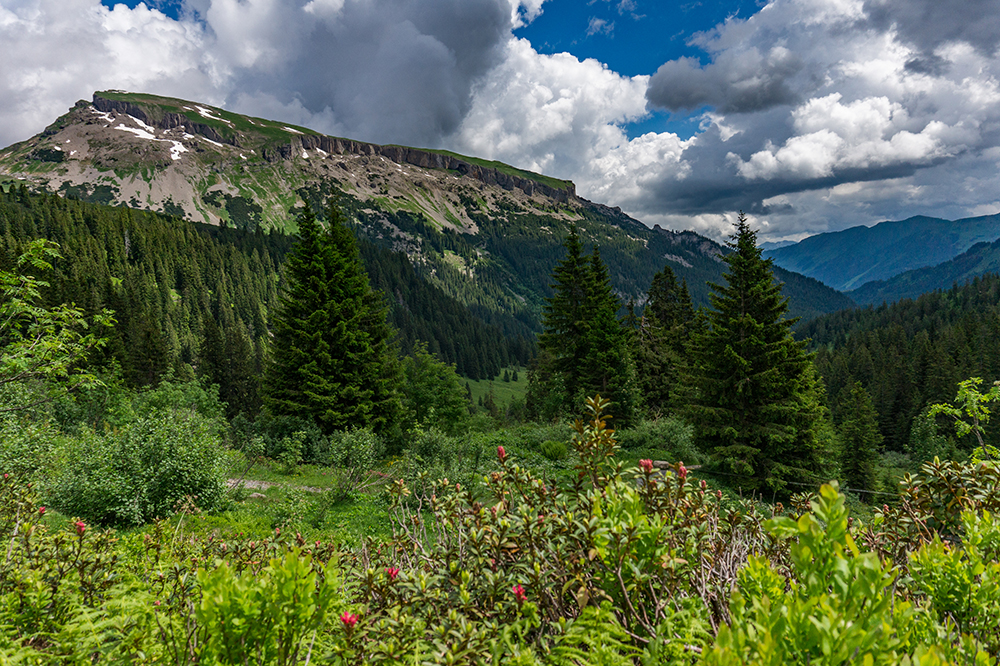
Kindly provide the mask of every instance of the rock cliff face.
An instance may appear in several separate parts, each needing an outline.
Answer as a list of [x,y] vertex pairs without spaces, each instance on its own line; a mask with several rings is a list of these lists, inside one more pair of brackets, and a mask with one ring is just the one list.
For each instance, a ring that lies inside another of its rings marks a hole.
[[191,120],[185,116],[174,112],[165,112],[154,118],[145,110],[137,104],[121,100],[113,100],[102,97],[96,92],[93,97],[93,107],[102,112],[115,112],[127,114],[151,126],[166,130],[182,128],[191,133],[203,136],[210,140],[239,147],[238,135],[223,136],[214,128],[204,123],[199,123]]
[[[409,147],[391,145],[387,146],[316,134],[291,135],[289,142],[263,146],[260,154],[269,163],[289,159],[305,150],[320,150],[333,155],[351,154],[383,157],[399,164],[407,164],[423,168],[452,171],[492,186],[496,186],[509,191],[517,188],[529,196],[538,194],[566,204],[576,198],[574,185],[570,182],[563,188],[554,188],[538,182],[503,172],[495,168],[483,167],[453,156]],[[210,125],[193,121],[184,115],[172,112],[155,115],[137,104],[122,100],[108,99],[95,92],[92,105],[99,111],[125,113],[151,126],[166,130],[180,128],[213,141],[239,147],[241,143],[239,133],[223,135]]]

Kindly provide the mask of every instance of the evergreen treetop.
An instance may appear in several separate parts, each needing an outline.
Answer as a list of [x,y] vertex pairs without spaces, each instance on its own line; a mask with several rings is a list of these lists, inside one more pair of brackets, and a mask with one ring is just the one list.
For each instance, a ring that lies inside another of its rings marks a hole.
[[635,382],[635,373],[628,347],[628,334],[617,318],[619,303],[611,288],[610,277],[597,247],[589,257],[584,256],[575,225],[570,225],[570,232],[564,242],[566,255],[553,271],[553,295],[546,307],[543,332],[539,337],[540,356],[529,376],[528,402],[530,410],[545,418],[577,414],[582,410],[584,399],[599,394],[612,402],[611,410],[618,425],[626,425],[634,416],[638,403]]
[[331,205],[327,214],[328,229],[322,229],[307,204],[299,219],[299,241],[286,260],[285,272],[286,288],[280,299],[274,319],[271,358],[265,374],[264,405],[272,414],[312,418],[326,433],[347,428],[370,426],[377,430],[384,430],[394,423],[399,411],[399,397],[396,390],[399,370],[390,345],[394,333],[386,322],[386,308],[380,296],[372,291],[360,260],[353,236],[345,226],[338,207]]
[[810,355],[805,352],[804,343],[795,341],[789,331],[795,320],[785,318],[788,306],[772,276],[770,260],[764,260],[756,243],[756,235],[741,212],[729,244],[733,251],[722,259],[727,263],[726,285],[712,284],[712,310],[708,316],[708,327],[693,341],[692,358],[693,394],[686,413],[696,427],[701,444],[737,478],[740,485],[751,490],[789,491],[789,483],[814,481],[824,462],[816,434],[824,412],[819,400],[820,393]]

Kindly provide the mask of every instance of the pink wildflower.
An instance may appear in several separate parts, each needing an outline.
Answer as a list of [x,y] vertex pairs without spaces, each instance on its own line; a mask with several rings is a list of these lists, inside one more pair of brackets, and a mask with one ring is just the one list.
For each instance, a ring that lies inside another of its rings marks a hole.
[[399,573],[400,569],[396,567],[389,567],[385,569],[390,581],[395,580]]
[[38,510],[40,516],[44,516],[44,515],[46,511],[46,507],[42,506],[40,506]]
[[502,445],[497,447],[497,450],[498,456],[501,462],[503,462],[504,461],[506,457],[506,453],[504,448]]
[[345,627],[349,630],[353,629],[356,624],[358,620],[358,616],[355,614],[348,611],[345,611],[340,618]]
[[519,584],[515,584],[512,588],[512,592],[514,595],[515,599],[519,605],[523,604],[527,598],[523,587]]
[[639,461],[640,468],[647,474],[652,473],[653,469],[653,465],[652,460],[648,459],[643,459]]
[[688,472],[687,468],[681,463],[678,470],[678,477],[682,480],[686,479]]
[[81,537],[84,535],[86,528],[86,524],[82,521],[77,521],[75,524],[77,534]]

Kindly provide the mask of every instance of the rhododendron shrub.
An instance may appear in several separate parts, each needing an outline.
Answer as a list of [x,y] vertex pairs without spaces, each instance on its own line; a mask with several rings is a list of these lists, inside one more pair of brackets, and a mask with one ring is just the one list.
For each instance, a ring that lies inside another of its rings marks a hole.
[[749,503],[727,503],[681,461],[668,467],[645,458],[628,470],[615,461],[617,443],[599,398],[589,401],[590,421],[575,424],[573,476],[558,483],[524,468],[506,447],[490,448],[481,487],[442,477],[415,491],[402,478],[393,482],[393,539],[350,549],[307,539],[290,528],[276,529],[265,539],[184,536],[182,522],[157,521],[148,531],[113,535],[87,517],[66,518],[38,505],[29,482],[9,474],[0,480],[0,625],[0,663],[338,664],[628,664],[688,666],[695,664],[993,664],[1000,644],[1000,527],[989,511],[994,493],[987,467],[936,464],[909,480],[900,499],[867,524],[849,518],[843,497],[833,484],[795,502],[792,516],[779,505],[764,515]]

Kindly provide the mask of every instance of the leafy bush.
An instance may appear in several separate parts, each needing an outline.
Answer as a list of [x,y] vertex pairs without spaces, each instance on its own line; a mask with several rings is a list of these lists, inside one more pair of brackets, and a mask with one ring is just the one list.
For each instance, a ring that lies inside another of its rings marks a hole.
[[553,440],[549,440],[541,443],[540,447],[540,451],[543,456],[549,460],[554,461],[565,460],[568,456],[568,449],[565,442]]
[[653,420],[645,420],[628,429],[616,432],[616,437],[624,450],[639,449],[645,451],[661,451],[672,462],[684,462],[688,464],[698,464],[702,462],[702,455],[694,444],[694,428],[676,417],[666,417]]
[[66,446],[60,451],[61,463],[48,489],[51,503],[66,513],[83,517],[102,525],[129,526],[138,525],[172,514],[180,502],[189,497],[202,509],[213,509],[223,499],[225,487],[219,424],[194,412],[158,411],[106,433],[84,432],[78,437],[66,440]]
[[0,473],[10,474],[23,479],[33,477],[37,474],[45,474],[52,461],[52,452],[57,436],[52,427],[46,423],[40,423],[27,420],[9,418],[0,420]]
[[274,416],[263,414],[253,423],[241,421],[240,430],[235,434],[241,442],[257,439],[263,443],[264,456],[277,460],[288,438],[297,437],[296,433],[301,433],[301,462],[311,464],[330,465],[330,441],[312,419],[289,416]]

